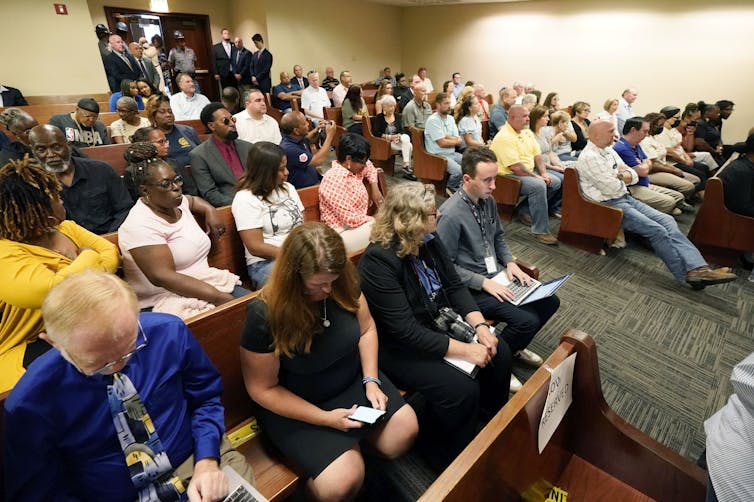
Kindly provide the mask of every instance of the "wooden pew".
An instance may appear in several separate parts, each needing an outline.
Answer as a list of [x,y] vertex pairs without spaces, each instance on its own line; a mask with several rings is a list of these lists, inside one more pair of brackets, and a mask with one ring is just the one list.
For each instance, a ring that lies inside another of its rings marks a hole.
[[[54,115],[70,113],[76,110],[76,103],[51,104],[31,105],[16,107],[32,115],[40,124],[44,124],[48,122],[50,118]],[[109,108],[109,103],[100,103],[101,116],[108,112]],[[0,112],[6,109],[7,108],[0,108]]]
[[196,131],[198,135],[202,135],[208,133],[207,129],[202,122],[198,119],[193,119],[189,120],[181,120],[174,123],[184,125],[191,127]]
[[106,109],[109,105],[110,93],[100,93],[96,94],[84,94],[66,95],[24,96],[29,104],[30,105],[70,104],[75,107],[75,105],[81,98],[91,98],[98,102],[101,108]]
[[370,158],[375,165],[381,168],[388,174],[392,176],[394,173],[394,165],[397,152],[392,152],[389,140],[380,137],[374,136],[372,132],[372,123],[373,117],[362,116],[363,137],[369,142],[371,151]]
[[266,113],[276,120],[279,124],[283,116],[283,112],[277,108],[272,105],[271,93],[264,93],[264,97],[266,106]]
[[104,162],[111,166],[122,177],[127,166],[127,163],[123,156],[129,144],[125,143],[121,144],[104,145],[102,146],[80,148],[81,152],[88,158]]
[[741,256],[745,253],[754,252],[754,218],[737,214],[726,208],[724,200],[724,193],[722,181],[717,176],[708,180],[706,185],[704,199],[688,234],[689,238],[707,260],[718,265],[735,266],[739,264]]
[[496,187],[492,194],[497,204],[498,211],[501,218],[506,221],[511,221],[514,212],[519,200],[521,181],[517,179],[507,176],[502,176],[498,175],[496,178]]
[[[618,416],[607,404],[602,393],[596,347],[593,339],[584,333],[571,329],[562,338],[559,346],[523,387],[489,423],[419,499],[423,502],[448,501],[470,502],[493,500],[520,500],[525,492],[532,497],[527,500],[543,500],[546,495],[537,497],[537,487],[553,485],[568,491],[568,501],[702,501],[705,497],[705,473],[697,466],[651,438]],[[577,353],[573,382],[573,402],[552,438],[542,453],[538,454],[537,441],[538,429],[551,377],[546,367],[554,368],[572,353]]]
[[424,130],[410,126],[409,131],[413,147],[414,175],[425,183],[431,183],[435,185],[439,194],[444,194],[445,185],[447,181],[447,160],[441,156],[432,154],[427,152],[424,145]]
[[324,118],[331,121],[335,122],[338,126],[343,126],[342,111],[341,107],[324,107]]
[[582,195],[578,180],[578,174],[575,168],[567,167],[565,171],[562,186],[562,218],[558,238],[562,242],[594,254],[599,254],[607,242],[612,242],[616,237],[621,227],[622,217],[622,210],[602,203],[589,200]]

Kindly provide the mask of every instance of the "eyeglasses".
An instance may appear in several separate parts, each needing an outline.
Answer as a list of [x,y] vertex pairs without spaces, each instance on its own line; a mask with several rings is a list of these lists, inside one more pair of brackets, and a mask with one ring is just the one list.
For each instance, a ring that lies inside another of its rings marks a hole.
[[220,121],[222,124],[228,126],[229,124],[234,123],[236,122],[236,118],[232,116],[228,117],[225,117],[221,120]]
[[156,186],[161,189],[166,191],[172,189],[173,186],[180,187],[183,185],[184,181],[183,177],[181,175],[177,175],[174,179],[165,179],[153,184],[153,186]]
[[169,144],[169,140],[166,138],[158,140],[152,141],[150,142],[154,144],[165,145]]
[[[125,354],[116,360],[107,363],[103,366],[95,371],[87,372],[82,371],[81,369],[77,367],[78,371],[88,377],[91,377],[95,375],[107,375],[112,373],[111,369],[121,364],[127,362],[135,353],[144,348],[147,344],[147,337],[139,321],[137,323],[138,328],[136,342],[136,347],[131,351]],[[140,344],[139,342],[139,334],[143,340]]]

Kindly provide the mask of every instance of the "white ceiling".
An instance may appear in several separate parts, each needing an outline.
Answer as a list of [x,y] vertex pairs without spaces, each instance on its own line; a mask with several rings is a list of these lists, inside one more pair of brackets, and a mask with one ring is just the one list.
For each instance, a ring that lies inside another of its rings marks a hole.
[[531,0],[367,0],[368,2],[407,7],[441,5],[460,4],[483,3],[503,3],[520,2],[533,1]]

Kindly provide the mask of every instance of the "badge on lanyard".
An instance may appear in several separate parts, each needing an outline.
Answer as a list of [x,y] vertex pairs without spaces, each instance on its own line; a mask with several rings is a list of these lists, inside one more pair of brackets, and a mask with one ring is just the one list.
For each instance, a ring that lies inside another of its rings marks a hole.
[[488,275],[497,272],[497,267],[496,258],[495,256],[491,256],[487,255],[489,256],[485,256],[485,263]]

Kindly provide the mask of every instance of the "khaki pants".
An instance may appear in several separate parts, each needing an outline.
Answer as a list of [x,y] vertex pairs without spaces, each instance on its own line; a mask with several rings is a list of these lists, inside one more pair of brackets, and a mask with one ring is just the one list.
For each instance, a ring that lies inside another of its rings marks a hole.
[[695,185],[699,183],[700,179],[696,176],[692,174],[684,172],[682,178],[673,174],[665,172],[651,173],[649,177],[651,185],[655,185],[677,191],[684,195],[684,197],[689,198],[694,194],[695,189]]
[[340,234],[344,242],[346,253],[350,253],[364,249],[369,243],[369,238],[374,221],[375,220],[371,220],[358,227],[348,229],[344,227],[335,230]]
[[[254,475],[250,466],[244,457],[233,448],[226,435],[223,435],[220,447],[220,466],[221,470],[226,465],[231,467],[235,470],[247,481],[253,486],[256,486]],[[175,469],[176,475],[183,480],[186,489],[193,475],[194,467],[194,456],[192,455]]]
[[670,214],[684,198],[680,192],[655,185],[650,184],[649,187],[638,185],[633,185],[629,187],[629,191],[634,198],[663,213]]

